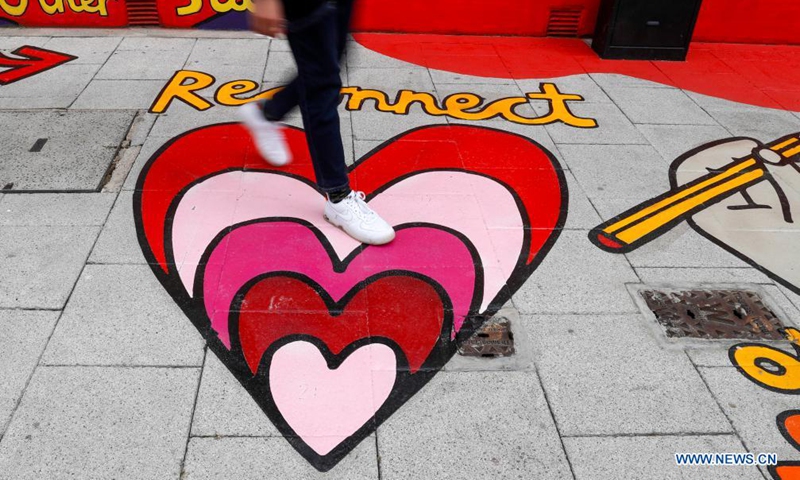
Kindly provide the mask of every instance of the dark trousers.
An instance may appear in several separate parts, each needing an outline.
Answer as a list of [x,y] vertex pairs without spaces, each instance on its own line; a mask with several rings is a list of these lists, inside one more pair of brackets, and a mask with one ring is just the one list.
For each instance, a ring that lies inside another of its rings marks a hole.
[[353,0],[341,0],[337,2],[328,2],[304,18],[290,19],[287,35],[299,75],[264,105],[265,116],[272,121],[280,120],[295,107],[299,105],[318,186],[325,193],[348,189],[349,185],[337,109],[340,101],[341,80],[340,75],[340,60],[345,48]]

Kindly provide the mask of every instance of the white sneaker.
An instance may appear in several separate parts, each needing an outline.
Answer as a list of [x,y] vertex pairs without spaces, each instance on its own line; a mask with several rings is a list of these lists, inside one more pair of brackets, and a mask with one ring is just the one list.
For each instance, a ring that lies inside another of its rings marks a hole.
[[393,228],[366,204],[364,192],[351,191],[349,195],[338,203],[334,203],[329,200],[326,201],[324,213],[325,219],[332,224],[342,229],[353,238],[365,244],[380,245],[388,243],[395,238],[395,232]]
[[240,118],[249,131],[260,154],[270,164],[277,167],[284,166],[290,163],[292,159],[291,154],[288,148],[279,123],[269,121],[265,118],[262,110],[258,102],[249,102],[239,107],[238,114]]

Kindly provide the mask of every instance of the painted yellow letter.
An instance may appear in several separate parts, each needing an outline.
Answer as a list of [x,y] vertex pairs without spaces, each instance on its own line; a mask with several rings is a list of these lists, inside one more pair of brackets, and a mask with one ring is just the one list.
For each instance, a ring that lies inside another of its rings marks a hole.
[[16,5],[10,5],[7,0],[0,0],[0,10],[4,11],[8,15],[13,17],[17,17],[22,16],[25,12],[27,8],[28,4],[28,0],[19,0],[19,3]]
[[[178,99],[198,110],[203,111],[214,106],[209,102],[195,93],[196,91],[204,89],[213,84],[215,81],[214,77],[208,74],[200,72],[187,70],[181,70],[176,72],[153,103],[150,109],[150,113],[163,113],[170,105],[174,99]],[[183,83],[190,79],[192,83]]]

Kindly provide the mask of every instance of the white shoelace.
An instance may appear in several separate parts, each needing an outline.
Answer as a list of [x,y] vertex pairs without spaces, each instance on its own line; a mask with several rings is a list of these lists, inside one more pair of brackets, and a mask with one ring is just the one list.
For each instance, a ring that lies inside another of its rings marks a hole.
[[365,201],[366,196],[364,192],[360,191],[354,191],[353,199],[357,208],[353,210],[359,218],[363,220],[368,222],[374,219],[376,215],[374,211],[369,208]]

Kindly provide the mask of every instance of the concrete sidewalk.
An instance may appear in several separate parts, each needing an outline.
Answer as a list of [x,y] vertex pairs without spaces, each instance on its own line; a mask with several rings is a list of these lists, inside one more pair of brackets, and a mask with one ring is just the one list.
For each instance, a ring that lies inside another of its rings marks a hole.
[[[395,59],[351,41],[342,70],[345,98],[339,113],[348,164],[369,156],[353,170],[354,188],[377,192],[395,180],[385,197],[424,209],[442,225],[464,237],[474,263],[456,263],[457,249],[449,247],[424,266],[399,253],[397,259],[445,280],[405,284],[392,294],[372,287],[343,308],[364,339],[390,338],[358,348],[322,348],[323,376],[346,371],[358,352],[369,352],[368,370],[351,376],[366,378],[369,414],[353,427],[339,426],[335,406],[360,404],[344,376],[317,385],[286,383],[301,413],[282,403],[277,381],[258,368],[264,354],[274,369],[282,357],[266,343],[252,365],[246,338],[228,341],[202,303],[228,287],[224,281],[194,293],[195,271],[208,273],[215,256],[206,247],[218,234],[263,217],[285,217],[266,207],[289,195],[302,205],[303,181],[284,191],[266,168],[237,126],[204,127],[237,121],[234,103],[287,82],[295,68],[287,43],[249,34],[139,30],[90,31],[9,29],[0,31],[0,52],[7,54],[27,44],[77,58],[0,88],[0,352],[0,479],[402,478],[773,479],[766,466],[677,466],[675,453],[775,452],[779,461],[800,461],[800,453],[775,424],[778,414],[797,408],[793,350],[788,342],[758,342],[790,352],[772,360],[784,373],[733,361],[728,349],[738,341],[673,342],[643,309],[631,285],[741,286],[759,291],[787,327],[800,326],[800,255],[792,248],[800,230],[782,214],[800,204],[800,184],[788,170],[772,170],[784,196],[765,181],[708,209],[626,254],[608,253],[588,240],[589,231],[635,206],[730,163],[733,151],[747,157],[755,144],[711,144],[742,136],[768,143],[800,133],[800,112],[744,104],[618,73],[587,73],[555,77],[476,76]],[[511,319],[518,353],[510,359],[462,359],[448,336],[447,324],[501,309]],[[305,304],[277,311],[268,298],[248,325],[243,303],[234,332],[252,328],[258,344],[268,314],[311,325]],[[404,343],[423,336],[420,318],[433,309],[439,341],[416,372]],[[470,314],[460,317],[454,290],[445,282],[465,273],[485,284],[467,302]],[[247,251],[246,261],[234,265],[232,236],[219,268],[244,271],[249,263],[268,262],[273,244]],[[301,131],[290,130],[297,161],[290,171],[296,181],[311,175]],[[309,217],[337,253],[361,250]],[[201,183],[231,166],[241,175],[224,184]],[[457,196],[461,169],[476,173],[464,197]],[[517,203],[495,194],[486,178],[501,180]],[[452,176],[405,183],[404,171]],[[386,334],[394,317],[409,319],[404,333]],[[388,350],[401,365],[386,373],[379,361]],[[673,160],[703,145],[707,153],[672,166]],[[305,388],[320,388],[318,403],[300,399]],[[400,109],[401,91],[413,91],[418,101]],[[285,123],[301,129],[300,113],[292,112]],[[293,367],[300,377],[314,369],[302,362]],[[162,238],[172,224],[185,237]],[[424,216],[399,223],[436,224]],[[417,258],[439,247],[430,239]],[[364,279],[374,265],[364,252]],[[317,438],[332,437],[328,451]],[[391,392],[375,393],[385,380]],[[744,202],[755,209],[728,209]]]

